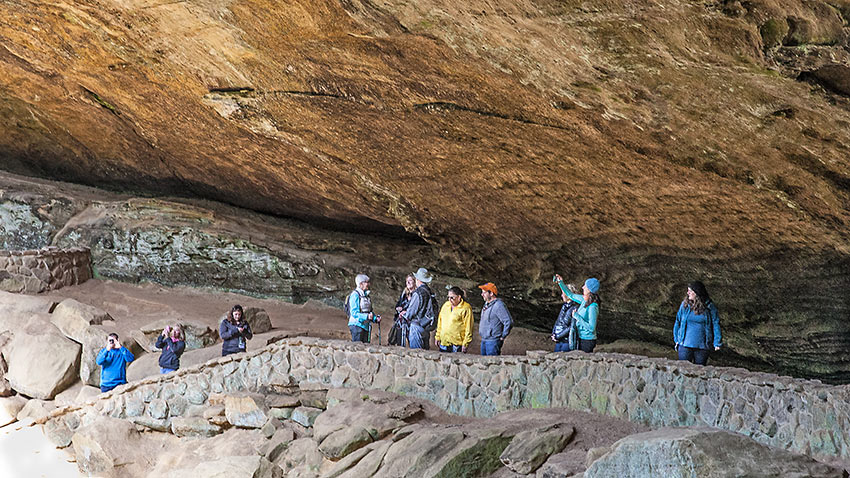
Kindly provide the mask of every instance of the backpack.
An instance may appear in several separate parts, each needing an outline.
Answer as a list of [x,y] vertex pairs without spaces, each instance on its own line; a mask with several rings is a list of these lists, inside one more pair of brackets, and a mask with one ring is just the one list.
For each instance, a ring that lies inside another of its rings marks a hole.
[[[362,313],[372,313],[371,297],[365,295],[360,297],[360,308]],[[356,293],[358,294],[360,293],[356,290],[349,294],[345,299],[343,308],[347,321],[351,316],[350,303],[350,299],[351,295]]]
[[402,327],[400,325],[399,320],[395,320],[393,325],[388,335],[387,340],[388,345],[402,346],[404,340]]
[[423,318],[419,320],[419,324],[426,332],[430,332],[436,330],[437,323],[434,305],[436,302],[436,297],[433,293],[427,294],[423,290],[423,295],[427,295],[427,303],[425,307]]

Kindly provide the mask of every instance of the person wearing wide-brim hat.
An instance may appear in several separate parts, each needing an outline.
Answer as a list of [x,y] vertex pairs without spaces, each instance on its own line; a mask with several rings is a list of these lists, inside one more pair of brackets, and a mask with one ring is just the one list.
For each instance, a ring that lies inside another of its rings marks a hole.
[[589,353],[594,350],[597,340],[596,329],[599,310],[600,299],[598,294],[600,287],[600,283],[598,279],[594,278],[588,278],[582,287],[582,294],[576,294],[570,291],[564,283],[562,277],[556,274],[554,278],[562,291],[568,298],[580,304],[578,309],[574,313],[574,317],[576,321],[576,327],[578,331],[578,350]]
[[434,279],[426,268],[419,268],[413,275],[416,283],[416,287],[405,310],[401,314],[409,324],[408,340],[410,348],[422,348],[427,349],[429,346],[430,330],[435,323],[435,297],[428,284]]
[[498,291],[497,287],[491,282],[478,286],[485,303],[481,312],[481,317],[479,325],[479,333],[481,340],[480,350],[482,355],[500,355],[504,341],[512,329],[513,321],[507,307],[501,299],[497,297]]

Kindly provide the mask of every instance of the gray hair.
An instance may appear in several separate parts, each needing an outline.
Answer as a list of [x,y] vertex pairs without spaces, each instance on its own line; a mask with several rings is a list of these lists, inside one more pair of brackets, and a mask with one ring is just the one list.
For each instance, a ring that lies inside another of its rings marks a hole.
[[370,277],[365,274],[358,274],[355,279],[355,282],[357,286],[364,282],[370,281]]

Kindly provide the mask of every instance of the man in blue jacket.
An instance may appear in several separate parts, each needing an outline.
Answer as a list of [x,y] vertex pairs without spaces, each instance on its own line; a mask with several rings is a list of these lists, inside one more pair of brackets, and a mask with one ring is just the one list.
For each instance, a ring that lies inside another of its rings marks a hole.
[[127,383],[126,374],[126,365],[134,360],[134,355],[126,348],[122,346],[116,333],[110,333],[108,337],[107,346],[99,352],[95,362],[102,367],[100,382],[101,391],[106,392],[111,390],[120,385]]

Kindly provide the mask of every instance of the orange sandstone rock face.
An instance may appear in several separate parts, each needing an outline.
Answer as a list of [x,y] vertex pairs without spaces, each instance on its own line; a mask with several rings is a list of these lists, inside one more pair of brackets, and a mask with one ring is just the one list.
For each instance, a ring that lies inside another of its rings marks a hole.
[[125,190],[200,196],[263,212],[356,231],[415,234],[428,241],[470,278],[499,281],[522,321],[548,326],[549,318],[538,314],[554,301],[549,280],[556,271],[576,281],[593,274],[602,280],[604,304],[599,333],[604,340],[622,337],[665,342],[688,279],[703,278],[722,310],[731,361],[835,380],[850,379],[850,363],[840,354],[850,343],[844,328],[850,287],[850,163],[850,113],[847,99],[793,77],[826,61],[848,64],[846,2],[685,2],[615,1],[565,2],[332,1],[264,2],[130,0],[51,3],[15,0],[0,5],[0,167],[12,171]]

